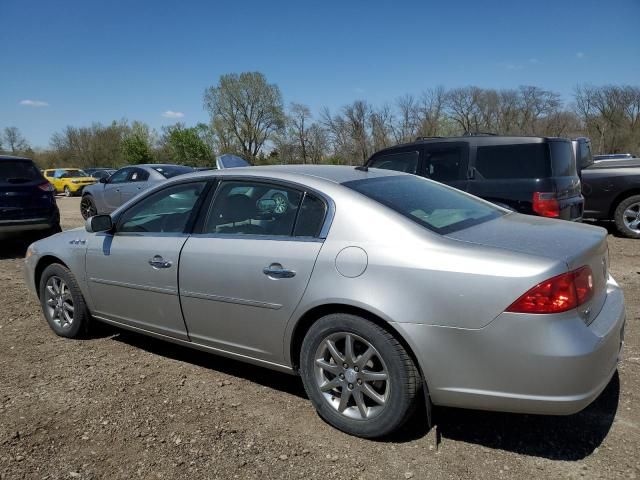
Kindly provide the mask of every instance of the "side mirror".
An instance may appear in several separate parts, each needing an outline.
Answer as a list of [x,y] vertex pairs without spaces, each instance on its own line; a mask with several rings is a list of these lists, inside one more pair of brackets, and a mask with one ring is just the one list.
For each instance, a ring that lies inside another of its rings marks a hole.
[[108,183],[108,177],[102,177],[99,179],[99,183],[103,183],[104,184]]
[[113,230],[113,223],[112,219],[110,215],[97,215],[87,219],[85,223],[85,228],[88,233],[106,232]]

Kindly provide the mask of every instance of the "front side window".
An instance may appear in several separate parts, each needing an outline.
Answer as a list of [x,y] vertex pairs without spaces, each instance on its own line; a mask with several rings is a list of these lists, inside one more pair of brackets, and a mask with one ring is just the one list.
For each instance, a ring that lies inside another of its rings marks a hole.
[[181,184],[163,189],[145,198],[126,211],[120,218],[116,229],[117,233],[181,233],[185,231],[189,219],[198,199],[206,186],[206,182],[196,182],[198,183]]
[[130,177],[130,181],[133,182],[143,182],[147,181],[149,177],[149,173],[144,170],[140,169],[135,169],[132,173]]
[[388,207],[400,214],[433,231],[440,234],[446,234],[488,221],[504,214],[501,210],[473,197],[443,185],[413,175],[396,175],[346,182],[342,184]]
[[109,183],[112,184],[122,183],[127,182],[132,169],[130,168],[124,168],[115,172],[109,179]]
[[545,143],[533,143],[531,144],[499,145],[483,146],[477,148],[475,171],[484,179],[525,179],[546,178],[550,176],[549,146]]
[[369,162],[368,167],[373,168],[377,168],[397,171],[414,174],[417,172],[419,157],[419,152],[415,151],[410,151],[408,152],[402,152],[377,155]]
[[203,233],[225,234],[237,234],[279,236],[293,236],[293,230],[303,194],[299,191],[288,187],[250,181],[227,181],[220,185],[203,231]]

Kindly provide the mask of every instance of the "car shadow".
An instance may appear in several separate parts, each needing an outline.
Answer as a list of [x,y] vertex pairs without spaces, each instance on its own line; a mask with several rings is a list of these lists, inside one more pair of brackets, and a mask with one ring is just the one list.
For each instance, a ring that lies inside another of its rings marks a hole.
[[15,259],[20,258],[24,258],[27,249],[30,243],[29,241],[22,239],[0,239],[0,260]]
[[205,368],[243,379],[302,398],[307,398],[300,379],[295,376],[213,354],[175,344],[125,330],[120,330],[112,339],[151,353]]
[[[479,445],[488,448],[508,451],[525,455],[557,460],[576,461],[589,456],[605,439],[613,423],[617,411],[620,392],[619,378],[617,372],[602,393],[590,406],[578,413],[568,416],[525,415],[439,407],[433,408],[433,428],[435,434],[436,448],[446,448],[446,440],[455,440]],[[167,342],[124,330],[114,329],[113,339],[154,354],[196,365],[250,381],[263,386],[302,398],[307,399],[301,380],[294,376]],[[430,431],[426,410],[423,405],[419,405],[409,421],[399,431],[376,441],[384,443],[406,443],[424,438]]]

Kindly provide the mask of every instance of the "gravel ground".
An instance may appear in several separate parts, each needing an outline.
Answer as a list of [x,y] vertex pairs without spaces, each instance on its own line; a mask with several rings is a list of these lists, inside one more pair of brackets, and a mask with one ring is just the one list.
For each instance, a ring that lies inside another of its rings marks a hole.
[[[404,431],[384,441],[369,441],[347,436],[325,424],[315,413],[297,378],[190,350],[103,326],[88,340],[74,341],[56,337],[45,323],[37,300],[29,295],[22,279],[23,244],[0,242],[0,380],[0,479],[117,478],[242,478],[363,478],[367,479],[452,478],[635,478],[640,475],[640,421],[639,392],[640,338],[638,332],[640,316],[640,242],[609,236],[611,270],[626,292],[627,314],[625,358],[617,375],[598,400],[582,412],[569,418],[502,414],[443,408],[436,409],[436,426],[428,431],[423,417],[417,416]],[[65,228],[82,225],[78,199],[59,198]]]

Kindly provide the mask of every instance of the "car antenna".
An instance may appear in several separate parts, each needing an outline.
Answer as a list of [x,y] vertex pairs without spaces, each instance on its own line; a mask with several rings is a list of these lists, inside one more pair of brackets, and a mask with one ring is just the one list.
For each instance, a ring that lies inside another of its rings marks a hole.
[[369,168],[365,165],[361,166],[359,166],[355,167],[355,170],[366,172],[368,172],[368,170]]

